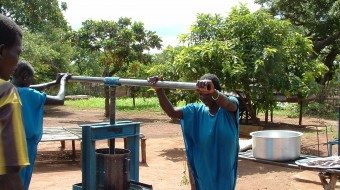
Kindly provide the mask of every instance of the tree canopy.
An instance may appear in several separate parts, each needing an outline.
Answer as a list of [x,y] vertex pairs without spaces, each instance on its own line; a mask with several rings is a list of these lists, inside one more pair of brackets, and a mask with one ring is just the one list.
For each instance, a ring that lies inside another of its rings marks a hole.
[[198,15],[197,20],[191,27],[190,33],[181,36],[182,41],[189,45],[181,50],[176,56],[174,62],[175,73],[178,73],[179,79],[183,80],[192,81],[197,79],[205,73],[214,73],[219,77],[223,85],[227,91],[234,91],[245,97],[245,101],[252,111],[253,106],[260,109],[269,109],[274,106],[276,102],[274,96],[274,92],[280,92],[289,96],[298,95],[302,98],[308,96],[316,85],[314,79],[326,70],[318,61],[311,61],[307,58],[312,52],[312,45],[311,41],[303,36],[290,22],[277,19],[263,11],[259,11],[252,13],[245,6],[241,6],[232,10],[230,14],[226,17],[219,15],[202,14]]
[[[142,22],[133,22],[130,18],[122,17],[117,22],[113,21],[102,20],[100,21],[88,20],[83,23],[81,28],[73,34],[72,38],[73,44],[77,51],[74,61],[78,69],[86,70],[85,66],[92,65],[93,68],[97,68],[101,69],[101,75],[106,77],[115,75],[118,71],[125,74],[135,74],[139,73],[139,69],[134,69],[134,67],[140,67],[140,65],[151,61],[151,57],[146,52],[154,48],[161,48],[161,39],[157,36],[155,32],[146,30]],[[105,95],[105,115],[108,116],[109,110],[109,93],[106,86]],[[97,60],[94,62],[89,63],[89,61]],[[93,65],[98,64],[101,66],[93,66]],[[95,54],[97,58],[93,57]],[[131,63],[135,63],[134,64],[130,66]]]
[[24,32],[23,39],[23,53],[20,59],[30,62],[36,71],[35,76],[36,82],[44,82],[56,79],[56,73],[72,72],[70,65],[70,61],[73,54],[73,50],[70,43],[67,39],[67,34],[63,30],[55,29],[47,36],[39,32],[34,33],[27,31]]
[[[161,39],[157,36],[155,32],[149,31],[144,28],[144,24],[140,22],[134,22],[129,18],[120,18],[117,22],[113,21],[105,21],[107,20],[97,21],[89,20],[85,21],[80,29],[74,33],[73,38],[74,46],[87,51],[85,52],[96,52],[100,54],[98,62],[102,64],[104,68],[102,71],[102,76],[111,76],[121,70],[127,69],[130,62],[137,60],[145,63],[151,59],[145,52],[154,48],[161,48]],[[81,56],[84,61],[84,56],[87,57],[87,54],[82,54]],[[79,58],[76,57],[75,63]]]
[[51,28],[61,28],[68,29],[68,24],[61,11],[65,11],[67,9],[67,5],[63,1],[59,6],[58,0],[33,0],[35,1],[29,0],[0,0],[0,13],[5,15],[11,18],[18,24],[25,27],[31,31],[36,31],[45,32]]
[[313,0],[309,1],[301,0],[256,0],[256,2],[260,4],[267,10],[274,15],[278,16],[278,18],[290,20],[294,25],[302,28],[307,36],[312,40],[314,53],[313,57],[319,59],[327,66],[329,70],[320,81],[322,84],[332,79],[335,72],[335,63],[340,61],[339,55],[340,51],[340,0]]
[[70,60],[73,51],[70,43],[67,39],[68,33],[71,29],[68,24],[62,13],[67,7],[65,3],[59,4],[57,0],[49,0],[51,1],[39,0],[34,1],[26,0],[0,0],[0,13],[12,18],[16,23],[20,25],[24,32],[23,39],[23,48],[22,59],[31,63],[36,71],[36,82],[43,82],[55,79],[57,72],[71,72],[70,67]]

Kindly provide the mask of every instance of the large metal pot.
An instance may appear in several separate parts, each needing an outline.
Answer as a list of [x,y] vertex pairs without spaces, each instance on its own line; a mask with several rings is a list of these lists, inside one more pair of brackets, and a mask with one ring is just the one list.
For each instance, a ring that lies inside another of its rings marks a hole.
[[294,160],[300,157],[300,151],[301,137],[304,133],[294,131],[286,130],[264,130],[262,131],[258,131],[250,133],[252,137],[252,142],[253,156],[256,158],[277,161],[283,161]]

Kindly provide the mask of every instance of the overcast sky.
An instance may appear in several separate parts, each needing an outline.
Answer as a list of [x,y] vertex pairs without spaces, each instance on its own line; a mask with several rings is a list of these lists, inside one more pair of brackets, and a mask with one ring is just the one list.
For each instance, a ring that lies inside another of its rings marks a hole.
[[64,15],[74,30],[76,30],[80,28],[83,21],[88,19],[97,20],[112,20],[117,21],[118,18],[123,17],[130,17],[134,21],[139,21],[143,22],[146,30],[154,31],[162,38],[164,46],[171,45],[176,45],[178,42],[177,38],[179,34],[187,33],[191,25],[195,22],[197,13],[209,13],[213,14],[218,13],[226,16],[233,6],[243,3],[253,11],[260,7],[251,0],[118,0],[59,0],[67,3],[68,8]]

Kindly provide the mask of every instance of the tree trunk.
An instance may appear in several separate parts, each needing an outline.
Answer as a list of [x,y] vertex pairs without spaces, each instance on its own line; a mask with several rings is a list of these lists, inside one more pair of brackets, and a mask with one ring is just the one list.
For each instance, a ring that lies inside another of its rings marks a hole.
[[[252,122],[252,124],[258,124],[259,122],[259,118],[257,118],[256,114],[256,110],[253,106],[251,102],[251,97],[249,93],[245,93],[243,96],[241,92],[237,92],[237,93],[239,97],[243,103],[244,108],[242,108],[246,110],[246,122],[248,125],[248,116],[249,114]],[[241,102],[238,103],[241,105]]]
[[340,51],[336,44],[336,42],[340,37],[340,31],[339,31],[331,35],[324,39],[319,41],[314,41],[313,44],[313,48],[314,52],[311,57],[312,59],[316,59],[320,54],[320,52],[328,46],[329,47],[331,47],[331,51],[327,54],[325,60],[323,61],[329,70],[329,71],[326,72],[320,81],[318,81],[318,83],[323,84],[332,79],[334,72],[334,70],[333,63],[336,57],[339,53]]
[[316,54],[319,54],[321,51],[322,50],[327,46],[334,45],[336,45],[336,40],[340,38],[340,31],[338,32],[334,33],[336,34],[331,35],[324,39],[320,41],[314,41],[313,44],[313,48]]
[[252,124],[258,124],[259,122],[259,118],[257,118],[256,113],[256,111],[252,105],[251,102],[250,98],[246,98],[247,102],[246,107],[247,105],[247,109],[249,110],[249,112],[252,122]]
[[302,125],[302,120],[303,106],[303,101],[301,100],[299,100],[300,109],[299,116],[299,125]]
[[270,111],[271,115],[270,113],[271,120],[271,123],[273,123],[273,108],[271,108]]
[[[109,87],[105,85],[104,87],[104,91],[105,105],[105,110],[104,115],[106,118],[109,117],[109,98],[110,96]],[[109,69],[108,64],[107,64],[103,72],[102,76],[104,77],[108,77],[109,75],[108,70],[109,72]]]
[[333,47],[329,53],[327,55],[324,61],[324,63],[327,67],[329,70],[325,73],[323,78],[321,82],[323,85],[328,81],[332,80],[334,73],[334,65],[333,63],[336,58],[337,54],[338,56],[339,50],[335,47],[333,45]]
[[134,88],[137,88],[133,86],[132,88],[131,86],[131,95],[133,102],[133,106],[135,109],[136,106],[135,101],[136,93],[136,89]]
[[104,115],[105,117],[109,117],[109,95],[110,97],[109,93],[110,95],[109,91],[109,87],[108,86],[104,86],[104,90],[105,104],[105,111]]

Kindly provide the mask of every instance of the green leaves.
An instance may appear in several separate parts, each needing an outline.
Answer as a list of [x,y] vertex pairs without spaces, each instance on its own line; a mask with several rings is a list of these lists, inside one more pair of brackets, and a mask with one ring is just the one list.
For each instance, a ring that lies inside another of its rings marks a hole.
[[301,98],[305,97],[316,87],[313,83],[317,75],[309,74],[317,71],[320,75],[323,71],[320,67],[320,63],[310,61],[309,56],[312,51],[312,45],[311,41],[302,35],[290,22],[277,19],[263,11],[258,11],[252,14],[246,7],[242,6],[234,8],[230,14],[225,18],[220,15],[212,15],[202,14],[198,15],[196,23],[192,25],[190,33],[181,36],[184,43],[189,44],[188,46],[183,48],[175,57],[174,62],[175,69],[178,75],[178,79],[189,81],[194,81],[202,75],[206,73],[214,73],[219,77],[226,91],[243,91],[247,99],[260,108],[266,109],[275,105],[275,100],[274,93],[279,92],[294,95],[300,94]]
[[[97,52],[100,56],[99,62],[104,65],[104,71],[102,71],[105,76],[111,76],[121,70],[126,70],[131,62],[136,61],[143,63],[148,60],[148,56],[143,51],[155,48],[161,48],[161,39],[153,32],[145,30],[143,22],[134,22],[129,18],[122,17],[117,20],[119,21],[105,21],[107,20],[97,21],[89,20],[85,21],[79,31],[74,33],[72,40],[75,46],[81,49],[85,49],[92,52]],[[87,56],[85,53],[83,56]],[[91,64],[97,64],[96,62]]]
[[65,3],[62,3],[60,8],[57,0],[48,0],[50,1],[42,0],[27,1],[19,0],[1,0],[0,5],[0,13],[10,17],[23,28],[24,32],[23,41],[23,52],[21,58],[31,63],[35,69],[36,73],[36,82],[44,82],[54,80],[58,72],[72,72],[70,69],[70,61],[73,51],[70,43],[67,39],[68,33],[71,30],[62,13],[67,7]]
[[310,44],[314,51],[309,56],[310,59],[317,60],[321,60],[328,69],[318,80],[321,84],[325,84],[327,81],[331,80],[335,73],[335,69],[334,64],[340,52],[340,0],[320,0],[316,1],[294,0],[295,1],[287,0],[257,0],[256,2],[261,4],[268,11],[279,18],[288,20],[303,32],[303,36],[308,36],[313,44]]
[[0,7],[0,13],[1,13],[10,17],[19,24],[23,26],[32,32],[45,32],[49,31],[54,28],[61,28],[65,30],[65,31],[70,29],[67,22],[62,13],[62,11],[66,11],[67,5],[64,3],[62,3],[60,8],[57,0],[48,0],[50,1],[42,0],[36,0],[32,1],[24,0],[1,0]]
[[31,63],[34,68],[35,68],[36,74],[35,73],[36,82],[44,82],[56,79],[55,78],[57,73],[62,72],[71,72],[70,65],[70,61],[73,51],[70,44],[66,39],[65,35],[57,29],[50,33],[48,39],[45,34],[37,33],[39,32],[33,33],[25,30],[23,37],[23,52],[21,58]]

